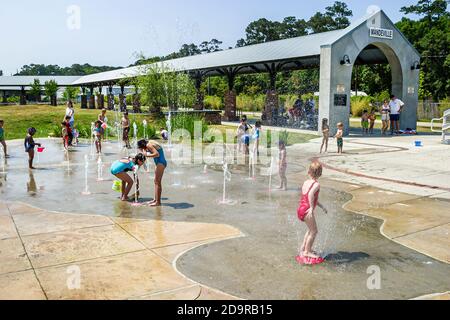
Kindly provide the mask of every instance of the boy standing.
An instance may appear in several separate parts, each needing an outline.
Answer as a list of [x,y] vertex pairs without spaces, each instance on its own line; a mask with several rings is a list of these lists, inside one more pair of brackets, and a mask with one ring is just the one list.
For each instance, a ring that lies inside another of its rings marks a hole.
[[338,123],[337,126],[338,130],[336,135],[335,138],[337,139],[338,153],[339,154],[343,154],[343,144],[344,128],[344,124],[342,123]]
[[5,158],[7,158],[9,157],[7,153],[7,148],[5,140],[4,130],[3,125],[4,127],[4,120],[0,120],[0,144],[3,146],[3,150]]

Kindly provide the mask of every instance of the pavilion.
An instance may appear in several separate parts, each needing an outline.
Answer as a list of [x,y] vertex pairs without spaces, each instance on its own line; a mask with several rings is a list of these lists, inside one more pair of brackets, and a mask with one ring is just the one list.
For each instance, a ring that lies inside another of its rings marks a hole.
[[[384,12],[381,10],[367,15],[353,23],[346,29],[314,34],[306,36],[254,45],[228,50],[182,58],[156,63],[157,67],[176,72],[188,73],[195,81],[197,92],[197,101],[194,109],[203,110],[203,97],[200,91],[202,82],[209,76],[225,76],[228,81],[228,90],[225,94],[225,120],[236,120],[236,94],[234,86],[236,76],[242,74],[268,73],[270,77],[263,120],[269,125],[275,122],[273,110],[278,109],[278,97],[276,85],[276,77],[278,72],[315,68],[320,68],[320,84],[319,119],[328,118],[332,133],[336,131],[336,124],[340,122],[344,123],[347,135],[349,131],[350,102],[352,73],[354,66],[372,64],[389,64],[392,71],[392,93],[405,102],[406,106],[401,116],[401,129],[416,129],[417,119],[420,55]],[[91,91],[91,100],[95,88],[108,87],[110,96],[114,85],[121,85],[121,101],[123,100],[124,86],[130,80],[146,73],[148,66],[138,66],[79,77],[69,85],[82,87],[83,92],[82,107],[87,109],[86,87]],[[88,106],[94,108],[95,101],[90,101]]]

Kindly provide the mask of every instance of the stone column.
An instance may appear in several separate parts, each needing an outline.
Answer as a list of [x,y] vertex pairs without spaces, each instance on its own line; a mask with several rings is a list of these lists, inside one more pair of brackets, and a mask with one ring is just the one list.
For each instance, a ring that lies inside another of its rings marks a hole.
[[194,110],[204,110],[204,95],[201,91],[201,87],[203,80],[201,76],[196,76],[198,77],[195,77],[196,98],[196,102],[194,106]]
[[279,105],[279,98],[277,90],[273,89],[267,91],[265,103],[265,109],[263,113],[263,123],[266,125],[276,125]]
[[133,96],[133,109],[134,113],[142,113],[141,106],[140,95],[139,93],[135,93]]
[[103,91],[103,87],[101,86],[99,86],[99,94],[97,96],[97,109],[101,109],[100,110],[104,108],[104,96],[102,92]]
[[225,91],[225,96],[224,100],[225,104],[225,109],[224,120],[227,121],[236,121],[237,119],[236,111],[237,107],[237,96],[235,91],[234,90],[230,90],[226,92]]
[[101,109],[100,110],[104,108],[104,96],[103,94],[99,94],[97,97],[97,109]]
[[[335,135],[337,131],[337,124],[341,122],[344,124],[344,133],[347,137],[350,131],[350,106],[352,69],[353,65],[349,66],[340,64],[341,58],[347,50],[338,51],[329,46],[323,46],[321,49],[320,64],[320,88],[319,111],[319,133],[322,134],[322,119],[329,119],[330,135]],[[350,56],[351,61],[355,61],[356,57]]]
[[108,108],[109,110],[113,110],[114,108],[114,101],[113,88],[111,84],[108,88]]
[[89,105],[89,109],[95,109],[95,102],[94,87],[90,87],[90,92]]
[[26,95],[25,87],[22,86],[21,88],[20,101],[20,105],[25,105],[27,104]]
[[125,89],[123,85],[121,85],[121,94],[119,96],[119,101],[120,109],[123,113],[124,112],[127,110],[126,99],[125,92],[124,94],[124,89]]
[[86,92],[86,88],[84,87],[82,87],[81,104],[81,108],[83,109],[87,109],[88,107]]

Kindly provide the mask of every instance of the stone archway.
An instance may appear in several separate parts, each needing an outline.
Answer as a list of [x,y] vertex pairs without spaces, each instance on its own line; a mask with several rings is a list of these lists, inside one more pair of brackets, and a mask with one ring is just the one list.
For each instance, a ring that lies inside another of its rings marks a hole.
[[[406,106],[401,116],[401,129],[411,128],[416,130],[417,124],[417,116],[419,72],[420,55],[384,14],[380,12],[378,17],[361,24],[331,44],[322,46],[320,56],[320,114],[319,125],[321,125],[321,119],[325,118],[329,120],[332,135],[337,131],[336,125],[340,122],[344,124],[346,136],[350,133],[350,120],[349,122],[352,73],[358,57],[369,47],[375,48],[379,56],[384,56],[384,61],[391,66],[392,78],[392,93],[402,99]],[[388,31],[387,35],[381,36],[372,33],[374,29]],[[367,63],[377,63],[377,56],[373,57],[367,57]]]

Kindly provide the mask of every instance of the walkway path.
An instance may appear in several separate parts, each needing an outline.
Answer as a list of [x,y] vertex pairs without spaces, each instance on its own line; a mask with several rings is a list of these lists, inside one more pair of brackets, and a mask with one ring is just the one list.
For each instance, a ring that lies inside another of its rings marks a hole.
[[[205,244],[242,236],[237,229],[224,225],[179,222],[149,221],[89,215],[58,213],[37,209],[24,204],[0,202],[0,292],[0,299],[48,299],[52,300],[67,299],[140,299],[212,300],[235,299],[231,296],[203,286],[188,279],[176,271],[175,262],[180,253]],[[69,285],[77,282],[72,280],[79,269],[82,290],[71,290]],[[157,235],[159,231],[167,236],[162,238]]]

